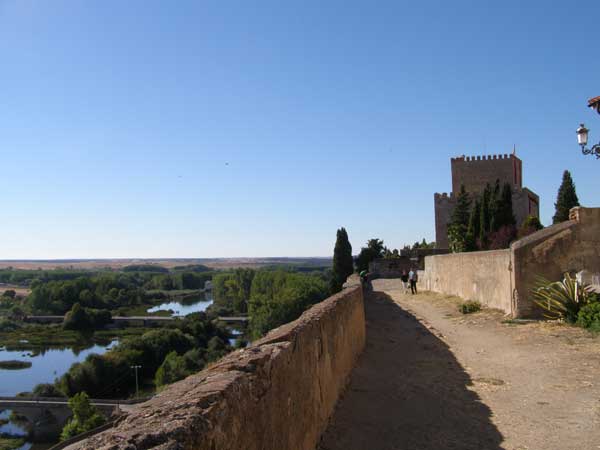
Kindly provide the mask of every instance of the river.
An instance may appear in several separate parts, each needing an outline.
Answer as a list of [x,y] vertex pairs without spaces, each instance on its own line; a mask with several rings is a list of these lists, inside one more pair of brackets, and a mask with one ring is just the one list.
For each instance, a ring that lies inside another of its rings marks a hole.
[[[31,363],[31,367],[17,370],[0,369],[0,396],[11,397],[23,392],[31,391],[38,383],[51,383],[68,371],[72,364],[83,361],[90,354],[100,354],[104,353],[117,344],[117,339],[105,345],[90,344],[89,348],[51,348],[38,352],[13,350],[9,351],[0,345],[0,361],[16,360]],[[204,311],[212,302],[212,297],[208,294],[196,297],[170,301],[150,308],[147,312],[155,312],[161,310],[171,310],[173,316],[183,316],[196,312]],[[7,434],[15,436],[28,436],[27,425],[10,420],[11,410],[0,410],[0,434]],[[46,448],[53,444],[36,444],[29,441],[18,450],[36,450]],[[3,423],[8,418],[9,423]]]

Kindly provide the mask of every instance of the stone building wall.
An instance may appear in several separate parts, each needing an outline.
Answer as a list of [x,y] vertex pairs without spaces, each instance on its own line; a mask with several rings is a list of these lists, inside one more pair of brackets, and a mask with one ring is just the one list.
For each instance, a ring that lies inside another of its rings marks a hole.
[[511,282],[510,259],[510,249],[500,250],[450,254],[435,256],[429,256],[425,258],[425,268],[420,278],[421,289],[457,296],[467,300],[475,300],[488,307],[499,309],[508,314],[512,312],[511,299],[512,286]]
[[245,349],[233,352],[206,370],[170,386],[148,402],[139,405],[116,427],[81,442],[70,448],[85,449],[108,449],[213,450],[217,449],[240,450],[313,450],[326,426],[353,367],[365,344],[365,321],[362,289],[355,280],[341,292],[312,307],[297,320],[271,331],[267,336]]
[[522,162],[515,154],[505,155],[463,156],[451,159],[452,185],[452,190],[456,195],[460,190],[463,184],[466,191],[472,193],[481,193],[485,188],[487,183],[495,183],[495,179],[499,179],[501,184],[508,183],[515,188],[522,188]]

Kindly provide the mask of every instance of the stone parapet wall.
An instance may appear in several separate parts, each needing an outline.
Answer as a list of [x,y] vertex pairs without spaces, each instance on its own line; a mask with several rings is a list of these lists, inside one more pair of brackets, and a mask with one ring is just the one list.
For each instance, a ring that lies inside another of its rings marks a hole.
[[114,428],[81,442],[70,448],[84,449],[239,450],[313,450],[327,425],[336,403],[346,384],[350,373],[365,344],[365,321],[362,289],[354,277],[343,291],[312,307],[297,320],[271,331],[268,335],[245,349],[231,353],[210,368],[172,385],[148,402],[136,406],[130,414]]
[[539,316],[540,312],[533,303],[531,296],[531,291],[540,277],[553,281],[562,279],[564,273],[568,272],[573,275],[578,272],[584,270],[594,273],[600,272],[600,208],[588,208],[579,207],[571,209],[570,220],[554,225],[539,231],[516,242],[511,245],[514,268],[515,303],[516,307],[515,315],[519,317],[532,317]]
[[457,296],[467,300],[475,300],[488,307],[500,309],[509,315],[512,311],[511,300],[511,292],[510,249],[502,250],[460,253],[444,255],[430,256],[425,257],[425,270],[421,272],[420,281],[421,289]]

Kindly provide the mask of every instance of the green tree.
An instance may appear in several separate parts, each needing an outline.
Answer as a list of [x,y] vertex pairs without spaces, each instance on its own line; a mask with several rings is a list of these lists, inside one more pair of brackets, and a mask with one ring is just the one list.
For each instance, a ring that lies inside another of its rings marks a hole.
[[580,205],[576,192],[575,185],[569,171],[565,170],[563,174],[562,182],[559,188],[555,205],[555,214],[553,218],[553,223],[556,224],[568,220],[570,209]]
[[448,239],[451,252],[461,252],[466,250],[466,236],[469,223],[471,199],[462,184],[460,192],[457,197],[457,201],[451,216],[450,222],[448,225]]
[[63,323],[63,328],[69,330],[79,330],[81,331],[89,329],[91,326],[90,319],[84,308],[78,303],[75,303],[70,311],[65,315]]
[[369,263],[374,260],[383,256],[385,247],[384,245],[384,241],[379,239],[370,239],[367,243],[367,247],[362,247],[360,252],[356,259],[355,263],[358,273],[364,270],[368,270]]
[[497,213],[497,219],[499,223],[500,227],[505,226],[516,226],[516,221],[513,209],[512,194],[512,188],[509,183],[505,183],[502,189],[500,209]]
[[520,227],[518,231],[518,237],[521,238],[540,230],[544,228],[539,219],[539,218],[529,215],[523,222]]
[[487,235],[490,230],[489,228],[490,220],[490,201],[492,194],[491,186],[488,183],[482,194],[481,200],[480,211],[480,219],[478,239],[479,241],[479,247],[482,251],[487,248]]
[[477,250],[477,237],[479,236],[480,214],[481,205],[478,199],[471,210],[466,236],[465,243],[465,251],[473,251]]
[[91,403],[88,396],[85,392],[81,392],[69,399],[68,403],[73,415],[64,427],[61,434],[61,440],[65,440],[71,438],[80,434],[98,427],[104,424],[106,420]]
[[352,247],[349,241],[347,231],[343,227],[337,230],[337,236],[334,251],[331,284],[331,292],[334,293],[339,292],[342,288],[343,284],[346,280],[353,272],[353,266]]
[[165,358],[163,362],[156,372],[154,380],[156,387],[160,387],[180,380],[189,375],[184,357],[178,355],[176,351],[171,351]]
[[494,184],[494,188],[490,192],[489,203],[488,207],[489,213],[489,223],[487,227],[488,232],[493,232],[498,230],[501,226],[498,219],[498,215],[501,208],[501,193],[500,182],[498,178]]

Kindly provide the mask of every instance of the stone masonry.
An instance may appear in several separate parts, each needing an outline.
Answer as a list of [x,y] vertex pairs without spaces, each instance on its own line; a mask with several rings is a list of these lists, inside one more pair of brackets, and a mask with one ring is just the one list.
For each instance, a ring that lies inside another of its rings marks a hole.
[[462,156],[455,158],[451,158],[452,188],[452,193],[434,193],[436,237],[437,248],[448,248],[447,226],[456,203],[456,198],[462,186],[474,198],[480,195],[488,183],[493,186],[498,179],[501,185],[508,182],[512,187],[513,213],[519,226],[528,215],[539,217],[539,196],[522,185],[522,161],[514,154],[507,155]]

